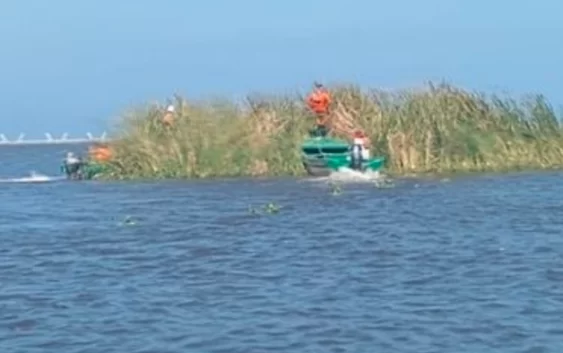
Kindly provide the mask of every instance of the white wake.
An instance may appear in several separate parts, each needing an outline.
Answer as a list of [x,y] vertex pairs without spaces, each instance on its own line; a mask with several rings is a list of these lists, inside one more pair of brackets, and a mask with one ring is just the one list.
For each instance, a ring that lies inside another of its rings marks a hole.
[[344,167],[335,172],[332,172],[328,178],[327,177],[328,181],[339,182],[343,183],[350,182],[356,183],[359,182],[372,182],[383,179],[383,175],[378,171],[373,171],[369,170],[364,172],[359,171]]
[[29,176],[25,177],[0,179],[0,183],[41,183],[57,181],[67,179],[63,176],[49,176],[32,171]]

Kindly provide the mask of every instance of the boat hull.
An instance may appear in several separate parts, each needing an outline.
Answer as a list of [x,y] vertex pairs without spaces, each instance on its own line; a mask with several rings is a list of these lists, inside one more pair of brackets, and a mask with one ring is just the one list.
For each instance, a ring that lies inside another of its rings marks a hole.
[[66,174],[68,179],[75,181],[87,180],[91,180],[95,179],[106,170],[106,166],[95,162],[89,162],[82,165],[79,169],[74,172],[69,172],[66,168],[64,164],[61,167],[61,171]]
[[[316,177],[322,177],[329,176],[333,171],[337,171],[341,168],[351,168],[350,145],[342,140],[327,138],[319,138],[317,137],[306,140],[301,147],[303,165],[308,175]],[[362,166],[358,170],[362,172],[368,171],[378,171],[383,168],[385,157],[376,157],[362,162]]]
[[381,170],[383,166],[384,160],[383,158],[376,158],[364,163],[362,168],[358,170],[350,167],[349,165],[344,165],[334,166],[336,165],[331,166],[325,161],[321,159],[317,160],[305,159],[303,161],[303,165],[308,175],[315,177],[325,177],[329,176],[332,172],[337,171],[341,168],[345,167],[362,172],[366,172],[368,171],[375,172]]
[[323,161],[317,162],[308,160],[304,160],[303,165],[306,171],[309,176],[318,177],[326,177],[330,175],[332,171],[326,164],[327,163],[321,162]]

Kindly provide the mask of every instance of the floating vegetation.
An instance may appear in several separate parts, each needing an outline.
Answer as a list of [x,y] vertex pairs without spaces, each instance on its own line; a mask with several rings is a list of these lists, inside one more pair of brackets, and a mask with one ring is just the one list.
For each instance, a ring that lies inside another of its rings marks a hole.
[[331,181],[330,183],[329,181],[329,187],[331,191],[331,194],[337,196],[335,195],[339,195],[342,193],[342,189],[340,185],[336,183]]
[[394,182],[391,178],[385,176],[374,180],[374,186],[377,188],[383,189],[386,188],[393,188],[395,187],[395,183]]
[[249,206],[248,213],[252,215],[273,214],[279,213],[282,207],[272,202],[271,202],[259,208],[255,208],[251,206]]
[[137,224],[137,223],[133,218],[132,216],[126,216],[120,224],[123,225],[128,226],[132,226]]

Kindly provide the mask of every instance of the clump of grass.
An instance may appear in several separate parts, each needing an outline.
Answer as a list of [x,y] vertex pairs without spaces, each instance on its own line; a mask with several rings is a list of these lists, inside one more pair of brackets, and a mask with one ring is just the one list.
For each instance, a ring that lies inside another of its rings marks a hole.
[[[372,141],[372,154],[386,156],[388,170],[397,175],[420,173],[439,173],[557,168],[563,165],[563,131],[561,123],[550,104],[541,95],[526,97],[520,100],[467,91],[445,83],[435,84],[430,83],[420,89],[399,91],[363,90],[354,86],[332,87],[334,98],[333,122],[337,131],[346,131],[356,127],[364,129]],[[118,140],[111,143],[115,154],[109,173],[113,178],[202,178],[206,177],[304,175],[299,147],[314,121],[304,104],[302,95],[288,97],[251,97],[241,104],[220,101],[192,103],[176,96],[177,120],[174,128],[165,128],[158,122],[164,108],[157,106],[150,106],[133,112],[122,119]]]

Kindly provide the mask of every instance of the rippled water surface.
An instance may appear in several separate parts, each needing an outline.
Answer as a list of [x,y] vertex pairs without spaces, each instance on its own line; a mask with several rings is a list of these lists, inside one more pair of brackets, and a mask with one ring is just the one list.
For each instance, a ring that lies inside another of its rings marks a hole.
[[[506,176],[466,177],[451,181],[398,181],[393,189],[378,189],[369,184],[344,184],[341,195],[331,195],[325,182],[289,179],[142,183],[65,182],[0,184],[0,352],[90,352],[94,353],[175,352],[476,352],[563,352],[563,173],[531,173]],[[0,178],[24,177],[32,170],[54,176],[66,147],[46,147],[0,147]],[[251,214],[249,206],[258,208],[272,201],[282,207],[278,214]]]

